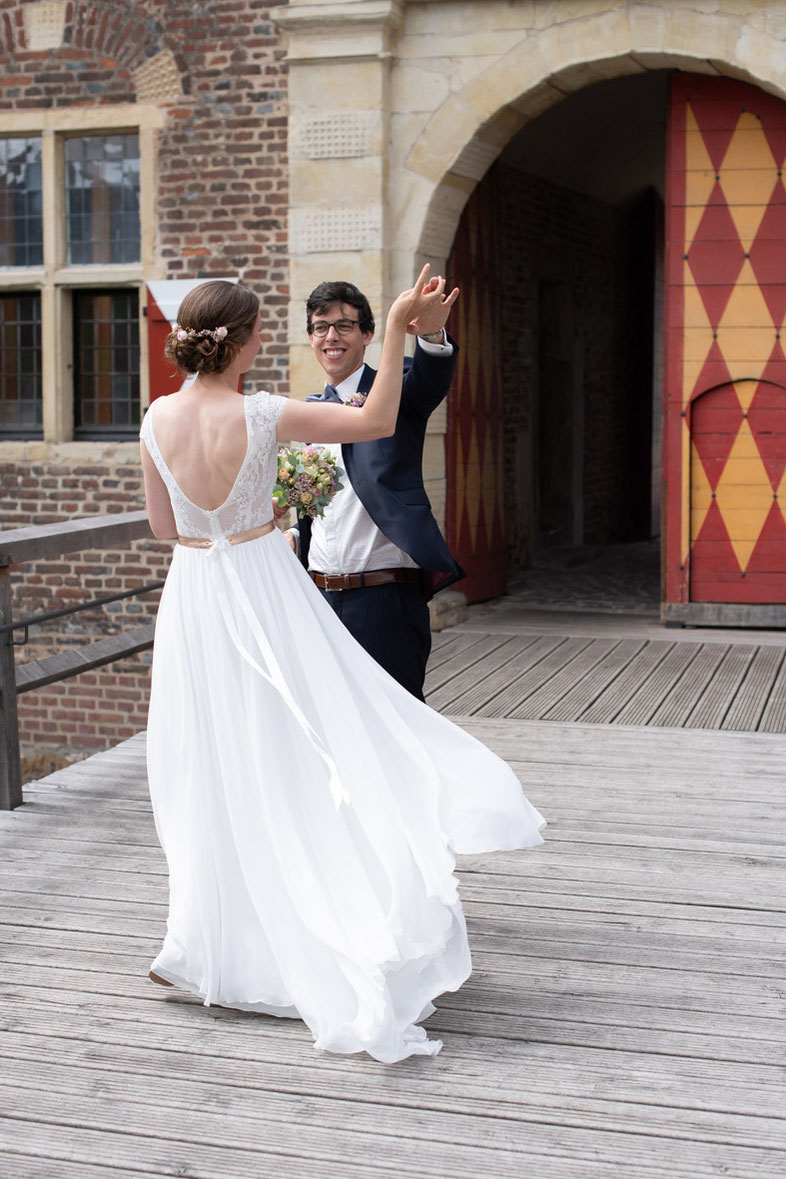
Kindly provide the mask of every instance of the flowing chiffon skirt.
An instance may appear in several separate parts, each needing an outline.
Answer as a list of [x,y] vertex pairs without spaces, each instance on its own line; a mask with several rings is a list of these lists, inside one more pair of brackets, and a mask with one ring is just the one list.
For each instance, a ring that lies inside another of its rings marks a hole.
[[383,1062],[440,1050],[417,1023],[432,1011],[435,996],[458,988],[470,973],[471,962],[454,869],[454,854],[539,845],[543,819],[527,801],[512,770],[486,747],[403,690],[355,642],[314,587],[279,530],[247,543],[204,550],[176,546],[157,618],[148,737],[148,769],[155,820],[170,872],[170,909],[165,942],[152,970],[210,1003],[304,1019],[319,1049],[345,1053],[365,1051]]

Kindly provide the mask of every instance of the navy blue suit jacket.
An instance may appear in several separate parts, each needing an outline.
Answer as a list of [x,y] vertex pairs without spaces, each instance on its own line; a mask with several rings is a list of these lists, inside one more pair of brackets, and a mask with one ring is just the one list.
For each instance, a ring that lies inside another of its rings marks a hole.
[[[381,532],[400,549],[409,554],[424,571],[424,588],[429,596],[466,575],[450,553],[432,512],[423,482],[422,459],[427,423],[431,414],[448,394],[459,348],[451,338],[453,356],[434,355],[417,346],[414,357],[405,359],[401,404],[394,434],[388,438],[342,444],[342,454],[347,476],[360,500]],[[300,517],[300,557],[307,568],[311,526],[311,519]],[[377,371],[365,364],[357,391],[366,393],[372,386]],[[323,392],[310,396],[308,400],[328,400],[330,395]]]

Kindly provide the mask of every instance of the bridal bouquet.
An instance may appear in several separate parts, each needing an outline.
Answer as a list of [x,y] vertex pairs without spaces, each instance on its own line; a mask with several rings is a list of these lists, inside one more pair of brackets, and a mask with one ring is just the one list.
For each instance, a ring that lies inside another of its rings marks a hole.
[[294,506],[299,512],[312,518],[323,515],[331,499],[343,486],[340,480],[345,471],[337,464],[335,456],[324,447],[314,446],[299,447],[283,447],[279,449],[277,479],[273,492],[273,503],[280,511]]

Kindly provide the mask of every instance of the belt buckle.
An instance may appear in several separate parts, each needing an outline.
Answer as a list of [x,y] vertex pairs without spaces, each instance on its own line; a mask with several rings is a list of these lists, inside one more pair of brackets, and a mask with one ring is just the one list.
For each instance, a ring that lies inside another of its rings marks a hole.
[[345,579],[345,575],[337,575],[325,574],[325,589],[331,592],[342,591],[345,587],[344,583]]

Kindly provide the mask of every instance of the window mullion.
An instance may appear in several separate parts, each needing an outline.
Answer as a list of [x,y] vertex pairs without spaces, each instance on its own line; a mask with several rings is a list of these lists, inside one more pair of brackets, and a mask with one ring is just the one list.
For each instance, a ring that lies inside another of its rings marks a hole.
[[55,442],[69,441],[73,434],[71,418],[65,411],[63,394],[70,386],[61,345],[63,293],[54,287],[54,274],[62,262],[63,228],[62,167],[59,157],[59,139],[52,130],[43,130],[42,135],[42,186],[44,281],[41,289],[42,325],[42,372],[43,428],[45,440]]
[[62,192],[62,162],[60,158],[58,137],[51,131],[43,130],[42,135],[42,186],[44,265],[47,275],[47,281],[51,282],[55,271],[62,264],[63,222],[64,204]]
[[70,441],[73,436],[73,422],[70,357],[71,352],[69,327],[70,319],[69,293],[49,282],[42,288],[42,365],[43,427],[45,441],[62,442]]

